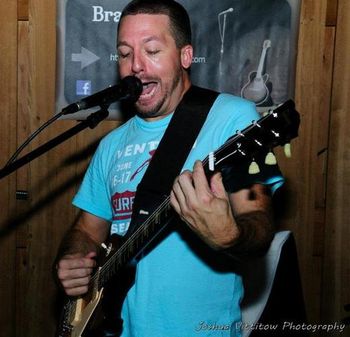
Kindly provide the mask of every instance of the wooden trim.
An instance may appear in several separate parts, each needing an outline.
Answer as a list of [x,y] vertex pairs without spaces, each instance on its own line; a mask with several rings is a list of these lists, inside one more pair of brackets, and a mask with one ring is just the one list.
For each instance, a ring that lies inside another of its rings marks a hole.
[[18,21],[28,21],[29,16],[28,9],[28,1],[30,0],[17,0],[18,2]]
[[326,25],[327,26],[333,26],[333,27],[337,25],[337,22],[338,0],[328,0],[327,6]]

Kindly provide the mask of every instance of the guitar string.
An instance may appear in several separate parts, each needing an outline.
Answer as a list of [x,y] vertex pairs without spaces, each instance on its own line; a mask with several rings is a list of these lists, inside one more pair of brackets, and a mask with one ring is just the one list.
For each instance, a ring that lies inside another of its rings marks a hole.
[[109,271],[111,266],[115,265],[115,261],[119,259],[129,248],[135,242],[136,242],[139,237],[152,222],[154,222],[161,212],[165,210],[169,206],[170,200],[169,195],[157,208],[151,215],[150,217],[146,219],[144,223],[139,227],[134,232],[111,257],[107,260],[105,264],[101,266],[99,273],[97,273],[92,277],[90,282],[95,282],[100,275]]

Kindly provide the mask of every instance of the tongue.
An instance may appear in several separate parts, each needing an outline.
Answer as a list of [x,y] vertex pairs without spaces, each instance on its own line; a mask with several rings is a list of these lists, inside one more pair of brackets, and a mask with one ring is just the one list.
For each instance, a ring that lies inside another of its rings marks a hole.
[[154,83],[150,83],[143,87],[143,91],[142,94],[145,95],[151,93],[151,92],[154,88],[157,85]]

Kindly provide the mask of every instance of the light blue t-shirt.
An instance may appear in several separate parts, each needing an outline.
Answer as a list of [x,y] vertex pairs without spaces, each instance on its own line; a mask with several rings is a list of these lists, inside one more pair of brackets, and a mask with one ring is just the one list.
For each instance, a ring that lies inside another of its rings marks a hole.
[[[186,232],[187,228],[180,228],[171,233],[142,258],[137,264],[135,283],[129,291],[123,305],[122,314],[123,322],[123,337],[145,337],[240,336],[240,332],[235,330],[236,323],[240,321],[241,315],[239,306],[243,291],[241,278],[231,270],[221,266],[219,259],[220,255],[213,252],[203,243]],[[171,115],[156,121],[148,122],[136,116],[106,136],[101,142],[91,162],[79,191],[73,201],[74,205],[86,211],[111,222],[111,232],[124,235],[128,228],[136,189],[172,117]],[[210,111],[183,168],[192,170],[195,161],[206,157],[208,153],[215,150],[237,131],[243,129],[254,120],[259,118],[254,105],[246,100],[226,94],[219,95]],[[266,182],[276,187],[282,183],[283,179],[280,175],[267,177]]]

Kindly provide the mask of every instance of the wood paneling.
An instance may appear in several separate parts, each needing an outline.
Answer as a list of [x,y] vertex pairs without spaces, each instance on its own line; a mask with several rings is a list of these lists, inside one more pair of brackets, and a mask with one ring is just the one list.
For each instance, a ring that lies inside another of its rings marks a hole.
[[[347,315],[343,308],[344,304],[350,303],[350,290],[348,286],[350,275],[349,244],[350,232],[350,217],[347,197],[350,193],[349,135],[346,128],[349,123],[350,71],[350,5],[348,0],[302,0],[296,78],[296,105],[301,114],[300,136],[293,143],[293,160],[285,159],[278,150],[280,165],[286,177],[286,185],[279,204],[284,205],[280,215],[280,227],[293,230],[296,240],[309,321],[313,323],[337,321]],[[0,181],[0,253],[2,257],[0,267],[0,336],[31,337],[52,336],[55,326],[57,291],[52,275],[51,270],[57,247],[65,231],[75,219],[76,211],[70,204],[91,155],[100,138],[117,124],[108,120],[93,130],[87,130]],[[4,165],[7,159],[24,139],[53,115],[55,86],[55,0],[19,0],[0,3],[0,12],[7,20],[2,20],[0,34],[0,72],[3,121],[0,125],[0,166]],[[35,148],[77,123],[65,120],[57,122],[34,140],[29,149]],[[16,189],[27,191],[29,196],[28,200],[15,200]]]
[[[13,1],[9,3],[2,1],[0,4],[0,12],[2,16],[6,16],[6,20],[1,20],[0,39],[0,84],[1,109],[0,146],[0,167],[4,166],[7,159],[15,149],[16,145],[16,131],[17,78],[17,4]],[[15,200],[15,176],[0,180],[0,254],[1,258],[0,269],[0,337],[15,336],[15,284],[13,280],[15,279],[15,235],[8,227],[6,221],[13,211]]]
[[[29,89],[29,69],[28,65],[29,47],[29,23],[21,20],[18,24],[18,93],[17,98],[18,104],[17,113],[18,117],[17,126],[17,144],[21,144],[29,135],[30,128]],[[26,320],[27,314],[25,305],[24,305],[28,290],[27,283],[30,272],[28,269],[29,235],[29,225],[27,219],[23,219],[23,222],[18,225],[16,229],[16,319],[17,335],[22,336],[26,335]],[[29,166],[26,166],[19,169],[16,173],[16,182],[17,190],[25,192],[29,190],[30,181]],[[26,212],[28,202],[24,200],[19,200],[16,204],[16,214],[22,214]]]
[[[76,216],[76,211],[71,205],[71,200],[86,168],[87,161],[92,152],[86,154],[86,148],[94,147],[97,140],[116,124],[107,122],[94,131],[87,130],[78,136],[60,145],[48,153],[33,161],[28,167],[30,179],[28,186],[30,197],[27,203],[26,210],[28,227],[27,254],[23,254],[27,261],[25,267],[25,273],[22,277],[22,283],[26,285],[27,291],[24,304],[25,319],[21,326],[28,337],[52,335],[55,327],[57,312],[56,302],[57,298],[57,289],[52,275],[52,267],[59,242],[67,229],[73,222]],[[31,0],[29,8],[29,88],[29,117],[25,122],[31,133],[52,116],[54,111],[55,73],[55,2],[44,0]],[[32,144],[33,148],[44,143],[77,123],[73,121],[58,121],[37,138]],[[25,125],[21,124],[18,131],[24,134]]]
[[344,309],[344,304],[350,304],[350,291],[349,287],[350,273],[350,247],[349,243],[350,233],[350,209],[349,205],[350,183],[350,135],[348,129],[350,119],[350,4],[348,0],[339,0],[337,28],[335,51],[334,76],[331,109],[331,125],[329,137],[329,154],[327,196],[327,211],[326,215],[327,225],[325,236],[326,246],[324,277],[324,295],[322,309],[322,317],[337,320],[350,316]]
[[[325,183],[325,175],[318,171],[323,162],[323,157],[319,153],[324,144],[319,144],[324,126],[320,124],[325,120],[328,113],[327,109],[320,100],[325,90],[321,84],[324,79],[324,63],[323,59],[325,39],[325,23],[327,4],[326,0],[318,1],[303,1],[301,11],[297,64],[296,83],[296,104],[301,116],[301,121],[299,138],[294,142],[293,161],[282,162],[283,172],[287,175],[288,199],[288,216],[283,219],[284,227],[292,229],[296,237],[307,310],[310,321],[318,321],[321,292],[321,274],[323,259],[319,252],[321,243],[323,223],[322,216],[322,201],[318,200],[318,208],[315,203],[322,193],[322,187]],[[324,114],[324,118],[320,118],[320,114]]]

